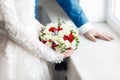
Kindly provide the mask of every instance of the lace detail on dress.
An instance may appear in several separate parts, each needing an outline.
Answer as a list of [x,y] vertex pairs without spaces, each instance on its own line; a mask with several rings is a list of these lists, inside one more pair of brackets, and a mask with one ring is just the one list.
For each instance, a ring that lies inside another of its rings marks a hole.
[[39,57],[47,60],[53,62],[57,62],[62,61],[63,57],[63,56],[58,53],[55,52],[47,46],[40,42],[37,36],[30,33],[34,32],[30,30],[26,30],[23,28],[18,29],[16,28],[12,28],[14,29],[10,29],[8,30],[9,36],[9,37],[24,48],[32,52],[33,53],[35,54],[33,55],[39,56]]
[[[20,8],[19,7],[19,4],[18,6],[16,9],[15,7],[14,0],[6,0],[4,4],[0,5],[2,6],[1,10],[2,8],[2,14],[5,26],[5,29],[8,34],[10,39],[17,43],[19,45],[32,53],[36,56],[42,59],[52,62],[59,62],[63,60],[63,56],[59,53],[57,53],[51,49],[47,46],[40,42],[38,37],[39,35],[39,30],[38,26],[40,26],[41,26],[40,24],[38,25],[37,20],[36,22],[35,17],[34,20],[32,16],[32,18],[29,18],[33,20],[28,21],[30,22],[31,21],[32,25],[30,24],[29,26],[31,27],[25,27],[29,25],[26,25],[20,21],[19,20],[18,16],[19,16],[21,15],[17,12],[17,8]],[[24,17],[23,19],[24,21],[24,18],[28,18],[29,17]],[[28,19],[25,19],[26,20],[26,24]],[[22,9],[21,10],[22,12]],[[29,16],[29,13],[28,14]]]

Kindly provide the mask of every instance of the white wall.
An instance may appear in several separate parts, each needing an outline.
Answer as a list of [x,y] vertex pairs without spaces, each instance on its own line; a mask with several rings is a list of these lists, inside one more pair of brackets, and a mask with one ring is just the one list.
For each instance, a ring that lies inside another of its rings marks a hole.
[[[87,16],[91,22],[102,22],[106,20],[106,0],[80,0],[80,3],[85,12]],[[40,0],[40,4],[42,1],[46,2],[48,1],[51,2],[56,0]],[[0,17],[1,19],[1,14]]]
[[106,20],[106,1],[108,0],[80,0],[80,3],[83,9],[90,21],[95,22],[102,22]]
[[[80,1],[80,5],[81,5],[84,11],[91,22],[102,22],[106,21],[106,1],[108,0],[78,0]],[[55,0],[40,0],[40,3],[44,2],[48,3],[55,2]]]

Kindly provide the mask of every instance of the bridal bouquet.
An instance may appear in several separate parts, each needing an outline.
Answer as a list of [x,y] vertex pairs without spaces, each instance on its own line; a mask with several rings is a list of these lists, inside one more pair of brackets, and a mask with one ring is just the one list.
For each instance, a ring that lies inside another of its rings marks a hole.
[[43,27],[40,33],[40,41],[41,41],[48,46],[56,51],[60,52],[61,53],[66,52],[64,51],[71,49],[75,49],[73,50],[77,49],[77,48],[79,44],[78,31],[74,28],[73,28],[69,26],[71,25],[66,22],[60,22],[60,19],[58,19],[58,22],[54,23],[52,23],[48,24],[44,29]]

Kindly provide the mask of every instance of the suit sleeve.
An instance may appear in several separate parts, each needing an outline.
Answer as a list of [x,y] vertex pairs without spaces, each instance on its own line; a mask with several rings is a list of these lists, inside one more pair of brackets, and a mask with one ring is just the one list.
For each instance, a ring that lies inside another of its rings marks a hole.
[[78,2],[78,0],[56,0],[57,2],[63,9],[69,17],[74,23],[78,28],[87,23],[88,22],[89,22],[86,16]]

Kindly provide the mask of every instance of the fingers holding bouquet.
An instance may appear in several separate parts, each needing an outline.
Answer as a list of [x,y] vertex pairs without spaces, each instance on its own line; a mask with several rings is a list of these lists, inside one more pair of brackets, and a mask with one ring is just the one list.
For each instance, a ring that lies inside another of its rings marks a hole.
[[68,49],[70,50],[66,50],[63,54],[64,58],[66,58],[70,57],[73,52],[74,54],[74,49]]

